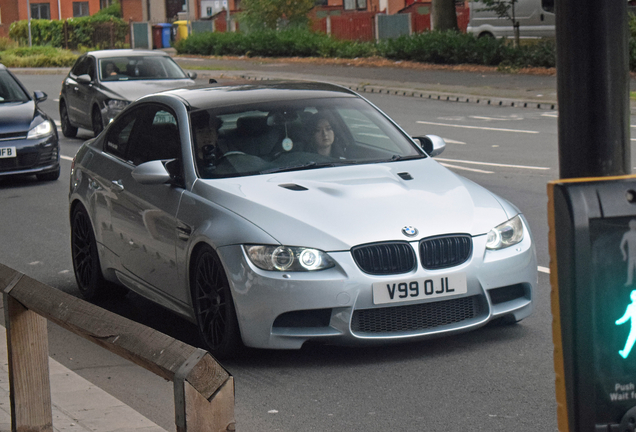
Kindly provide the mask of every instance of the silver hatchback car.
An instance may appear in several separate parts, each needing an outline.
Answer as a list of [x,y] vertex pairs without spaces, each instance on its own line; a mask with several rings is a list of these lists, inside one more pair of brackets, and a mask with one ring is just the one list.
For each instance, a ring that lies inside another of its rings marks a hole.
[[412,138],[372,104],[348,89],[321,83],[278,82],[263,84],[179,89],[144,97],[127,107],[98,138],[86,142],[75,156],[70,181],[70,215],[73,263],[79,290],[88,299],[129,289],[196,323],[207,348],[217,356],[229,356],[242,346],[295,350],[309,340],[346,344],[382,343],[420,339],[476,329],[494,319],[516,322],[531,314],[537,277],[536,254],[528,224],[518,209],[507,201],[444,168],[431,157],[444,150],[444,140],[434,136]]

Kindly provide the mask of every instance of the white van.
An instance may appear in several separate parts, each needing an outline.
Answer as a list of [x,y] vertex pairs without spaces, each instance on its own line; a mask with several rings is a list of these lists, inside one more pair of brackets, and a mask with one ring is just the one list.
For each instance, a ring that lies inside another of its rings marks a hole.
[[[515,9],[515,17],[519,24],[520,38],[555,37],[555,0],[518,0],[514,5]],[[501,18],[493,11],[485,11],[486,5],[479,1],[469,1],[470,13],[470,19],[466,31],[479,37],[489,36],[490,37],[514,37],[512,21],[507,18]]]

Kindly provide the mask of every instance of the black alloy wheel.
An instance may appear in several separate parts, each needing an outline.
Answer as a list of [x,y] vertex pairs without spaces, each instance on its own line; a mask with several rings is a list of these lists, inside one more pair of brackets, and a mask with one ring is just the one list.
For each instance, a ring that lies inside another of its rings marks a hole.
[[103,123],[102,117],[100,111],[96,105],[93,109],[91,118],[92,120],[92,127],[95,138],[96,137],[102,132],[104,128]]
[[211,247],[207,246],[200,250],[195,259],[191,277],[193,301],[200,335],[207,348],[215,357],[226,358],[236,354],[241,347],[241,337],[233,301],[229,284],[220,260]]
[[86,210],[80,203],[73,211],[71,218],[71,243],[73,267],[78,288],[80,292],[85,299],[90,301],[108,296],[114,298],[123,297],[128,291],[125,287],[106,281],[103,276],[100,264],[96,241],[90,219]]
[[74,138],[77,134],[78,128],[71,125],[68,114],[68,110],[64,101],[60,105],[60,112],[61,124],[62,132],[64,136],[70,138]]

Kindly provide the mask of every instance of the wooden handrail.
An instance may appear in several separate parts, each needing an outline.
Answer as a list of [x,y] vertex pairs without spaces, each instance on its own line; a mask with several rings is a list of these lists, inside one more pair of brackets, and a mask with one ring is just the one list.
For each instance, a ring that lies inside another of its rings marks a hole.
[[152,329],[46,285],[0,263],[0,287],[4,293],[5,317],[8,347],[11,413],[14,430],[35,431],[52,431],[52,422],[48,360],[47,320],[100,346],[174,383],[175,407],[175,422],[177,432],[219,431],[234,431],[234,378],[206,351],[192,346]]

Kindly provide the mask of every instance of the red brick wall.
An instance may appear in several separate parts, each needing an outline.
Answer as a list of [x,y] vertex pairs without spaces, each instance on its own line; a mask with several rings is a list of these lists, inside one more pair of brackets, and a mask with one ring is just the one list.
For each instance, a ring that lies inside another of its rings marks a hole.
[[10,24],[15,21],[19,21],[18,7],[18,3],[14,0],[0,0],[1,23],[0,26],[0,36],[4,37],[8,37]]
[[125,21],[129,21],[131,19],[134,21],[139,22],[143,21],[143,10],[141,0],[119,0],[122,8],[122,16]]

